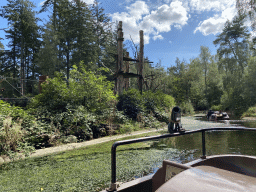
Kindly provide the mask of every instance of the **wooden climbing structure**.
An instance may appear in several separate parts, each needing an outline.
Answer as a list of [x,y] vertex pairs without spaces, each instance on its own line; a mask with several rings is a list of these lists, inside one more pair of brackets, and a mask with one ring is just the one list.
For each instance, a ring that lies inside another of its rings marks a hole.
[[[123,39],[122,21],[119,21],[118,28],[117,49],[117,61],[116,70],[115,77],[116,75],[115,82],[115,94],[122,95],[124,89],[126,90],[129,88],[130,84],[129,78],[137,78],[138,80],[138,86],[141,93],[142,93],[143,85],[143,78],[144,58],[144,35],[143,30],[140,30],[140,49],[138,57],[138,59],[133,59],[129,57],[129,53],[127,51],[125,56],[124,58],[123,49],[123,45],[124,37]],[[133,73],[130,73],[129,68],[130,70],[130,61],[136,62],[138,66],[137,74]]]

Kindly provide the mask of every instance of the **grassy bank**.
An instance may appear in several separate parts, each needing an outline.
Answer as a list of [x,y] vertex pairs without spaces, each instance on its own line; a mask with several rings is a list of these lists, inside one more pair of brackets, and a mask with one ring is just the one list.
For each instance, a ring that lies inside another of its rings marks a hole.
[[256,106],[252,107],[250,107],[247,111],[242,114],[242,118],[247,117],[255,117],[256,119]]
[[[111,147],[114,141],[103,143],[75,150],[65,152],[55,155],[51,155],[39,158],[30,158],[1,165],[0,174],[0,191],[52,191],[83,191],[92,192],[99,191],[104,188],[109,187],[110,182],[111,158],[110,153]],[[149,150],[150,143],[141,143],[118,147],[117,152],[118,159],[117,164],[117,177],[118,181],[126,181],[131,179],[135,175],[139,176],[152,171],[152,167],[157,166],[157,162],[159,162],[165,158],[178,155],[177,151],[172,149],[160,150],[155,149]],[[155,135],[160,133],[148,133],[143,135],[128,137],[124,139],[128,139],[145,136]]]

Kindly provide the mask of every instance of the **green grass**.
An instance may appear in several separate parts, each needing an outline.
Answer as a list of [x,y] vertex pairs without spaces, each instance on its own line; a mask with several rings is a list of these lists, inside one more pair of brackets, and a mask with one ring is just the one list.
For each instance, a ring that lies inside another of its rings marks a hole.
[[250,107],[247,111],[242,114],[242,117],[256,117],[256,106],[252,107]]
[[[38,158],[29,158],[1,165],[0,172],[0,192],[25,191],[78,191],[95,192],[103,189],[109,187],[111,178],[111,146],[116,141],[111,141],[105,143],[99,144],[57,154]],[[166,149],[162,150],[156,149],[149,149],[151,142],[141,143],[117,147],[117,181],[126,181],[130,180],[135,176],[140,176],[150,172],[152,168],[160,165],[159,163],[165,158],[173,157],[178,155],[177,151],[172,149]],[[160,133],[148,133],[143,135],[127,137],[121,140],[145,136],[155,135]]]

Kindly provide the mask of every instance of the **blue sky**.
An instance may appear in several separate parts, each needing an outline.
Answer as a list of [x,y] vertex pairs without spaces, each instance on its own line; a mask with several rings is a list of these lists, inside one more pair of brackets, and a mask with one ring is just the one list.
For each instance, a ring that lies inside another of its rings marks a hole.
[[[145,49],[144,54],[155,64],[161,60],[161,64],[165,69],[175,64],[176,56],[189,62],[189,59],[197,57],[199,54],[201,45],[209,47],[212,54],[216,54],[216,48],[212,43],[216,38],[216,37],[222,30],[226,21],[232,19],[236,13],[235,0],[138,0],[99,0],[101,6],[105,9],[105,13],[108,14],[113,22],[119,21],[123,21],[123,29],[125,41],[130,52],[130,55],[133,55],[131,47],[132,43],[128,43],[131,35],[133,40],[137,45],[139,42],[139,30],[144,30],[145,37]],[[32,0],[37,7],[38,10],[43,1],[44,0]],[[7,23],[0,17],[0,28],[7,27]],[[6,0],[0,0],[0,6],[6,5]],[[82,0],[89,4],[93,4],[93,0]],[[0,29],[0,37],[5,38],[5,34]],[[6,39],[1,41],[6,45],[8,42]],[[39,15],[39,17],[45,17],[45,13],[44,15]]]

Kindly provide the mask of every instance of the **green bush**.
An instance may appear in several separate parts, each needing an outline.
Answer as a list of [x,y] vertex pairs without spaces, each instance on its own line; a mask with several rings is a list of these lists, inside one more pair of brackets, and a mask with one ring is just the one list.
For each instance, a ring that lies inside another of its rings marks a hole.
[[25,135],[25,131],[23,129],[22,131],[21,122],[13,122],[11,117],[7,117],[3,120],[3,124],[0,130],[0,151],[2,152],[13,151],[17,151],[18,146],[21,141],[22,143],[23,136]]
[[119,101],[117,105],[117,109],[125,112],[123,113],[133,120],[137,120],[139,113],[141,117],[142,113],[144,115],[150,114],[160,119],[164,119],[164,117],[161,118],[161,113],[164,111],[170,111],[170,107],[171,109],[175,104],[174,98],[172,96],[165,94],[160,91],[154,92],[150,91],[146,91],[141,95],[139,91],[135,89],[131,89],[129,90],[124,92],[118,99]]
[[182,113],[182,115],[193,115],[195,113],[194,110],[192,103],[189,101],[185,102],[182,102],[182,104],[180,106]]
[[135,130],[134,129],[133,125],[129,124],[125,124],[123,125],[122,125],[119,131],[120,134],[129,133],[130,133]]
[[138,119],[137,118],[137,116],[140,112],[144,111],[144,107],[143,98],[139,91],[135,89],[129,89],[128,91],[124,91],[124,93],[118,97],[117,109],[120,111],[123,111],[125,115],[134,120]]
[[256,117],[256,106],[252,106],[254,107],[250,107],[247,111],[242,114],[242,117]]
[[70,71],[70,77],[68,81],[68,85],[64,77],[61,73],[56,73],[56,77],[52,79],[48,79],[42,86],[42,93],[36,96],[30,103],[29,108],[37,108],[41,106],[53,114],[67,111],[66,108],[68,104],[74,106],[78,106],[82,105],[90,112],[99,112],[104,109],[109,108],[113,100],[116,100],[112,90],[113,88],[113,83],[107,81],[105,76],[99,75],[94,74],[96,73],[86,71],[83,67],[78,70],[76,66],[73,66],[73,70]]
[[55,128],[53,125],[39,121],[32,115],[20,107],[12,106],[10,104],[0,100],[0,135],[1,145],[0,154],[7,154],[11,152],[21,152],[27,154],[35,148],[39,148],[43,147],[46,142],[45,139],[45,135],[49,135],[49,139],[52,134]]
[[157,111],[161,111],[170,110],[175,104],[174,98],[172,96],[165,94],[164,93],[160,91],[155,92],[149,91],[145,91],[147,92],[143,92],[143,96],[144,102],[146,104],[144,104],[147,111],[150,112],[152,111],[154,113]]
[[222,105],[213,105],[211,108],[211,110],[216,111],[218,111],[222,110]]
[[120,111],[116,109],[116,106],[115,108],[111,108],[103,110],[101,114],[97,116],[97,121],[101,122],[99,123],[114,124],[126,124],[129,120],[126,115],[125,115],[123,111]]
[[88,72],[82,67],[78,69],[75,65],[73,68],[70,72],[70,77],[67,85],[67,82],[61,73],[56,73],[56,77],[52,79],[48,79],[42,86],[42,93],[36,96],[30,103],[29,108],[32,108],[31,113],[44,121],[49,123],[51,122],[66,136],[70,134],[75,135],[80,140],[85,140],[93,138],[93,130],[92,128],[97,121],[96,116],[100,116],[103,112],[103,111],[114,107],[116,98],[113,93],[113,83],[107,81],[105,77],[92,72]]

